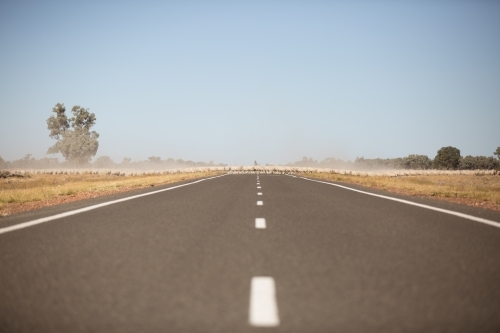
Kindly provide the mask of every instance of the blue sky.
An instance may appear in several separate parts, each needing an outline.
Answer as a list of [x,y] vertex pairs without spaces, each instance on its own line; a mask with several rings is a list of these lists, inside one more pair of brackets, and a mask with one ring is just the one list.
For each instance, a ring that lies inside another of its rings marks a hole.
[[84,106],[96,115],[100,146],[97,156],[108,155],[118,162],[124,157],[142,161],[151,155],[230,164],[287,163],[309,156],[319,160],[329,157],[353,159],[358,156],[388,158],[424,153],[433,159],[439,148],[450,145],[459,148],[463,155],[491,155],[500,143],[500,1],[252,1],[59,1],[4,1],[0,2],[0,154],[6,160],[18,159],[29,153],[40,159],[52,143],[45,122],[56,102],[64,103],[69,111],[73,105]]

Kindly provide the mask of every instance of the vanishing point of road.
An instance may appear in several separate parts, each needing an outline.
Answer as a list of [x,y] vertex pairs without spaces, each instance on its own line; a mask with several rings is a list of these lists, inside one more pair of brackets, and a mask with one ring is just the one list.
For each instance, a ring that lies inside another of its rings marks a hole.
[[351,185],[344,187],[288,175],[224,175],[51,207],[0,219],[0,332],[287,332],[500,332],[500,213],[443,202],[401,196]]

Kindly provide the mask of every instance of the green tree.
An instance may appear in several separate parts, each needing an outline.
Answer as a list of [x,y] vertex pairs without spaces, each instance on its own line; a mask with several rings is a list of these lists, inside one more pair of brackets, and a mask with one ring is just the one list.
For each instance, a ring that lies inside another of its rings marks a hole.
[[497,147],[496,152],[495,150],[494,155],[497,155],[497,157],[500,161],[500,147]]
[[452,169],[456,169],[459,167],[461,158],[460,150],[451,146],[446,147],[442,147],[438,152],[434,160],[434,167],[438,169],[445,169],[449,170]]
[[57,103],[52,111],[57,115],[50,116],[47,120],[47,125],[50,132],[49,136],[57,141],[53,146],[48,149],[47,153],[52,154],[61,153],[66,160],[78,166],[89,162],[91,158],[95,155],[98,149],[98,140],[99,134],[94,131],[90,131],[90,128],[96,124],[96,118],[94,113],[89,113],[88,109],[78,106],[72,108],[73,117],[69,118],[66,115],[66,109],[64,104]]

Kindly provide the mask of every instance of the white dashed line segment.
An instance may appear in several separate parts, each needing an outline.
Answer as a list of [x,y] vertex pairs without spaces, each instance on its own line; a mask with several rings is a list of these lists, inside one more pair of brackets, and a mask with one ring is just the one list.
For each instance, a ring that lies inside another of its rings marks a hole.
[[274,327],[280,324],[279,320],[277,304],[276,300],[275,283],[274,279],[271,277],[253,277],[251,283],[249,317],[249,322],[251,326],[266,327]]
[[266,227],[266,222],[265,218],[256,218],[255,221],[255,228],[260,229],[265,229]]
[[257,205],[261,206],[262,204],[263,206],[263,201],[257,201]]
[[262,192],[258,192],[257,195],[262,195]]

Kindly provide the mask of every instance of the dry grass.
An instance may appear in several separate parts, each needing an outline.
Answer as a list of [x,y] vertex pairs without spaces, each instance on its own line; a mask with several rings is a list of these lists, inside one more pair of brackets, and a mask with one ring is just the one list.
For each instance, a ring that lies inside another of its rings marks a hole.
[[473,206],[477,206],[500,211],[500,174],[495,171],[448,171],[428,170],[422,171],[400,170],[368,172],[312,168],[282,167],[241,166],[237,167],[198,168],[179,170],[162,170],[150,171],[128,170],[47,170],[13,171],[12,172],[28,175],[23,178],[0,178],[0,217],[27,210],[126,191],[225,173],[256,173],[299,174],[310,177],[361,185],[407,195],[439,199]]
[[36,209],[41,207],[79,200],[136,189],[166,184],[224,173],[220,171],[202,171],[198,172],[167,174],[145,174],[126,176],[120,176],[107,173],[57,174],[35,173],[29,173],[23,178],[12,178],[0,179],[0,216],[5,216],[22,211]]
[[407,195],[437,199],[474,206],[478,206],[486,208],[500,211],[500,176],[477,173],[476,175],[472,174],[426,175],[417,175],[396,177],[371,175],[372,176],[363,176],[339,174],[321,173],[304,173],[303,176],[341,182],[357,184],[370,187]]

